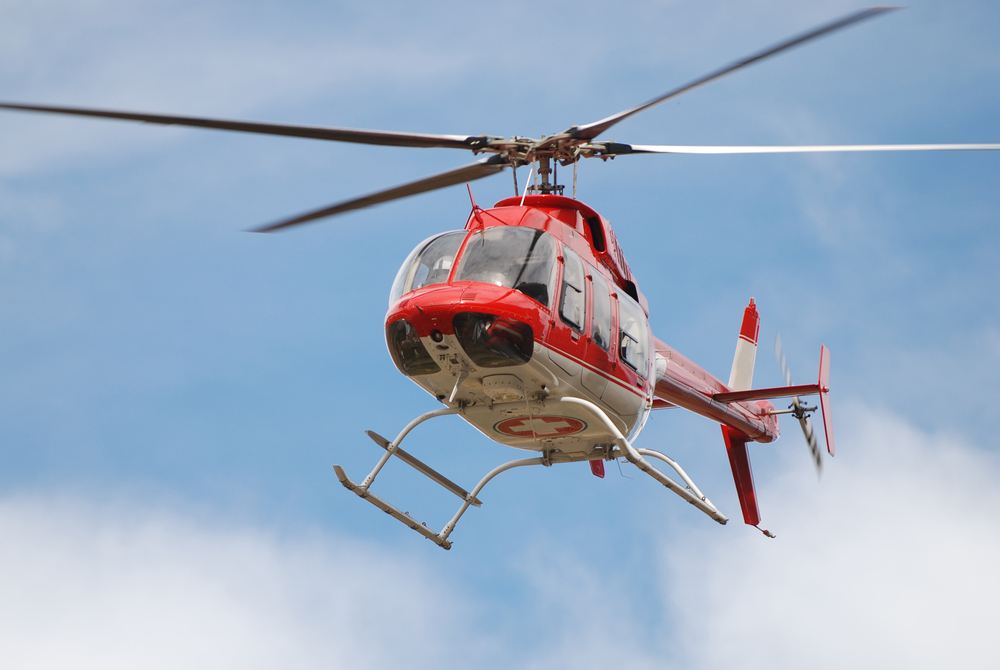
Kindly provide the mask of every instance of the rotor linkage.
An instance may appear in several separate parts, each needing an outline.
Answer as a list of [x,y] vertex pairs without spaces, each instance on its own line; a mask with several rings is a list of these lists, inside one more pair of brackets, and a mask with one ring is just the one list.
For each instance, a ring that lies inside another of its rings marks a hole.
[[809,417],[819,408],[816,406],[811,407],[803,406],[796,397],[786,410],[770,410],[766,413],[769,415],[775,415],[790,414],[795,418],[801,420]]
[[564,190],[564,186],[554,183],[554,180],[550,181],[550,177],[553,173],[551,155],[547,153],[542,154],[536,154],[530,158],[538,165],[535,171],[539,178],[538,182],[529,186],[529,192],[543,195],[554,194],[562,195]]

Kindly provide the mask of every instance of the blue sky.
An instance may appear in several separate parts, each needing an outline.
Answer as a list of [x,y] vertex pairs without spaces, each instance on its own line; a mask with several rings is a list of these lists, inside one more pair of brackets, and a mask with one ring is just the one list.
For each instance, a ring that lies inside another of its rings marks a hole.
[[[384,348],[382,320],[393,275],[412,247],[432,233],[463,226],[470,202],[460,186],[277,235],[250,235],[246,228],[469,162],[461,152],[357,146],[3,112],[0,118],[0,532],[0,657],[8,667],[218,667],[432,667],[446,661],[490,667],[745,667],[995,666],[1000,585],[990,560],[1000,548],[996,413],[1000,364],[999,154],[979,153],[816,156],[638,156],[581,165],[579,197],[610,219],[650,305],[656,335],[725,379],[745,304],[754,295],[763,318],[757,384],[782,383],[769,346],[780,330],[796,380],[814,376],[821,342],[832,348],[834,412],[839,451],[817,483],[805,445],[790,421],[780,442],[751,449],[764,521],[774,542],[735,521],[721,528],[626,465],[598,481],[584,465],[510,474],[489,487],[443,552],[340,488],[331,465],[362,477],[380,455],[363,430],[390,435],[435,401],[397,372]],[[860,7],[846,2],[413,3],[34,2],[0,6],[0,99],[428,133],[544,134],[602,118],[804,29]],[[1000,8],[989,2],[919,2],[746,70],[623,122],[603,139],[643,144],[1000,142]],[[654,415],[637,443],[676,457],[721,510],[738,520],[739,508],[718,427],[704,420],[668,410]],[[418,428],[408,449],[466,486],[511,454],[454,418]],[[431,525],[442,526],[454,510],[453,500],[396,463],[381,476],[376,490]],[[513,192],[507,173],[472,185],[482,206]]]

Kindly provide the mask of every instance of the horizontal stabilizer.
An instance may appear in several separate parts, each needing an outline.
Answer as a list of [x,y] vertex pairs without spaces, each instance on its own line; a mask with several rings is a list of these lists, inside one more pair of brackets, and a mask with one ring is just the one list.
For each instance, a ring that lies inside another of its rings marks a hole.
[[718,402],[727,403],[766,399],[772,399],[821,393],[821,388],[819,384],[804,385],[788,386],[721,393],[713,395],[713,399]]

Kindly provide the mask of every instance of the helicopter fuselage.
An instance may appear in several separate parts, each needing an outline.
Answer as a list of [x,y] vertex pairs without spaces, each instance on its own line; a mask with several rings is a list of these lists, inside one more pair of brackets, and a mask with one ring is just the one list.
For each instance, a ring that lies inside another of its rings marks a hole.
[[460,415],[489,438],[508,446],[586,460],[596,447],[614,442],[613,433],[584,406],[557,402],[563,398],[580,398],[600,407],[624,436],[637,437],[653,407],[682,406],[724,423],[758,441],[769,442],[778,436],[777,421],[768,402],[718,403],[711,397],[730,388],[653,337],[648,321],[648,304],[636,285],[610,225],[591,208],[574,199],[550,194],[503,199],[491,210],[475,208],[463,230],[436,235],[420,244],[404,263],[395,281],[385,322],[388,348],[399,370],[447,406],[461,409]]

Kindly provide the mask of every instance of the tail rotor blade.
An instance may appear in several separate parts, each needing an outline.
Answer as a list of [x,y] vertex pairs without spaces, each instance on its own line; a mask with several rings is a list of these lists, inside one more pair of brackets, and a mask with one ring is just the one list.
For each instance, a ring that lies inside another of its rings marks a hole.
[[[791,403],[795,411],[794,415],[797,417],[816,467],[818,476],[822,474],[822,459],[821,452],[818,446],[817,439],[809,418],[804,412],[802,403],[798,397],[794,397]],[[775,354],[780,366],[787,385],[792,387],[792,377],[788,367],[781,340],[780,335],[776,333],[775,342]]]
[[779,333],[776,333],[775,342],[775,353],[781,368],[787,386],[792,386],[792,380],[783,349],[781,338]]
[[[822,457],[812,425],[808,416],[803,415],[798,421],[805,436],[808,446],[816,467],[818,476],[822,474]],[[801,410],[801,405],[799,399],[795,397],[793,404],[797,410]]]

